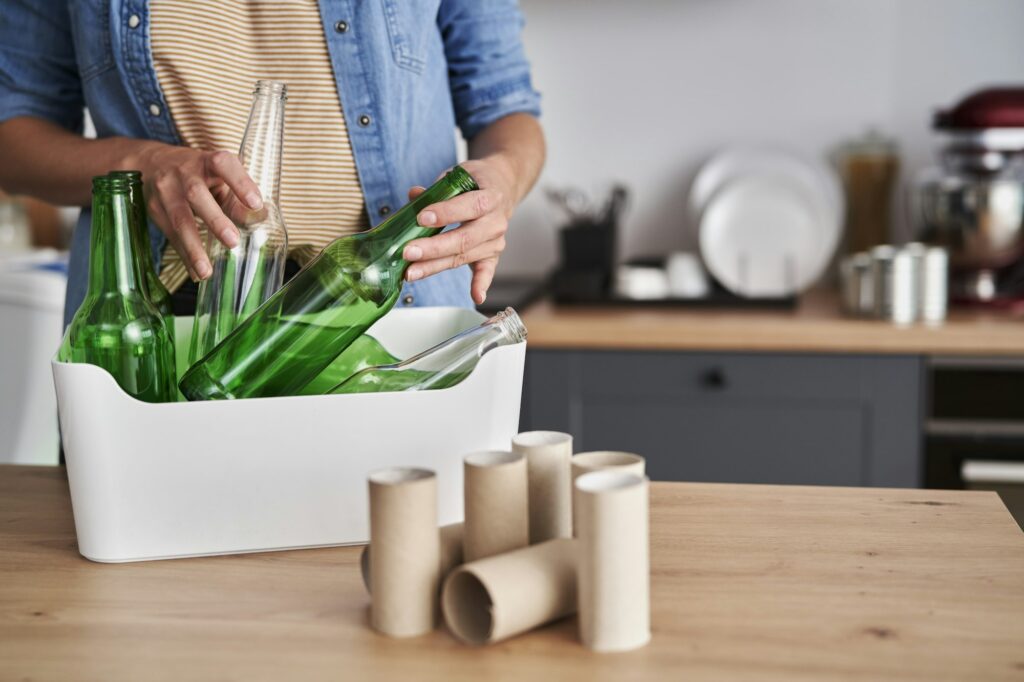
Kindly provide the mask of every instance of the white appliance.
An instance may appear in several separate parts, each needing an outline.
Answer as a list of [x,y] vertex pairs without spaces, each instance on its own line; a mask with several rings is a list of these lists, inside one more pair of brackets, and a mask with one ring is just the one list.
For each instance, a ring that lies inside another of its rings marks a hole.
[[65,260],[56,251],[43,250],[0,257],[0,463],[54,465],[58,463],[59,442],[56,401],[49,362],[60,344],[63,329],[62,320],[67,277]]

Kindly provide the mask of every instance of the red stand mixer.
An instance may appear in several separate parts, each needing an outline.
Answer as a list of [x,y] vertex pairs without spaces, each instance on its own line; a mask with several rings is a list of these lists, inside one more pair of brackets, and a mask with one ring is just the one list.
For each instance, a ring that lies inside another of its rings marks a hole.
[[1024,309],[1024,87],[1002,87],[982,90],[970,95],[951,108],[937,113],[932,126],[944,142],[940,152],[941,166],[925,170],[912,193],[914,219],[921,241],[946,247],[950,254],[950,298],[953,303],[1017,309]]

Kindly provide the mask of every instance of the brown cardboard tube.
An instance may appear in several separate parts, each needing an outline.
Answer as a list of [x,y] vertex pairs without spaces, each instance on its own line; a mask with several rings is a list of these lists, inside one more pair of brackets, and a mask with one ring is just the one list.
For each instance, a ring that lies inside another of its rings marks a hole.
[[575,480],[584,473],[612,468],[619,471],[633,473],[642,477],[645,473],[645,460],[642,456],[632,453],[620,451],[591,451],[579,453],[573,456],[571,460],[572,492],[572,516],[574,521],[573,536],[578,536],[575,525],[578,514],[577,492],[575,488]]
[[456,637],[470,644],[494,643],[571,614],[576,610],[576,541],[570,538],[562,538],[465,564],[453,571],[445,581],[442,596],[442,610],[448,627]]
[[578,499],[578,595],[580,636],[584,645],[596,651],[605,652],[623,651],[638,648],[650,641],[649,551],[648,526],[648,480],[644,477],[617,469],[607,469],[582,475],[575,482]]
[[485,451],[468,455],[464,461],[464,494],[465,518],[463,544],[465,561],[472,561],[526,546],[529,542],[527,476],[526,462],[522,454],[503,451]]
[[[443,582],[447,575],[457,566],[463,563],[462,539],[463,533],[463,522],[440,527],[439,531],[440,541],[440,581]],[[363,550],[360,557],[360,565],[363,581],[368,593],[372,593],[372,586],[370,558],[370,548],[368,544]]]
[[374,558],[370,568],[370,582],[375,587],[371,601],[371,624],[374,629],[393,637],[410,637],[424,634],[432,630],[436,624],[440,560],[440,543],[437,525],[437,491],[435,473],[429,470],[412,468],[391,468],[372,473],[369,477],[370,521],[370,547]]
[[529,542],[534,544],[561,537],[571,537],[571,492],[570,460],[572,455],[572,435],[565,433],[550,431],[533,431],[518,434],[512,438],[512,450],[524,454],[527,463],[529,516]]

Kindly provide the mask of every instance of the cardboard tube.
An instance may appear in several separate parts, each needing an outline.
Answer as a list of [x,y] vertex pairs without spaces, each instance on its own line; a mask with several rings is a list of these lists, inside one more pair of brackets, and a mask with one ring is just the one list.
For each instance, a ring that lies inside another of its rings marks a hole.
[[526,462],[522,454],[503,451],[485,451],[468,455],[464,461],[464,488],[465,518],[463,544],[465,562],[511,551],[529,544],[527,476]]
[[575,482],[579,476],[585,473],[613,468],[619,471],[633,473],[641,477],[645,475],[645,459],[637,454],[619,451],[593,451],[575,454],[571,460],[572,492],[572,500],[573,536],[578,537],[575,525],[578,518],[578,506]]
[[518,434],[512,438],[512,451],[521,453],[526,457],[528,478],[529,528],[529,543],[534,544],[561,537],[572,537],[571,524],[572,520],[570,460],[572,455],[572,435],[565,433],[550,431],[533,431]]
[[470,644],[494,643],[571,614],[576,610],[576,541],[570,538],[554,540],[465,564],[452,572],[445,582],[442,594],[442,608],[446,623],[455,636]]
[[579,548],[578,581],[579,624],[581,640],[585,646],[599,652],[625,651],[643,646],[650,641],[649,551],[648,526],[648,480],[644,477],[617,469],[611,469],[584,474],[577,479]]
[[370,568],[371,584],[375,586],[371,601],[371,624],[374,629],[393,637],[409,637],[425,634],[434,628],[437,615],[437,593],[439,581],[440,543],[437,525],[437,491],[435,474],[430,470],[411,468],[391,468],[372,473],[369,477],[370,519],[370,545],[374,559]]
[[[440,582],[443,582],[447,575],[457,566],[463,564],[463,551],[462,546],[463,524],[462,522],[439,527],[440,547]],[[363,581],[368,593],[372,593],[372,584],[370,558],[370,548],[368,544],[363,550],[360,557],[360,565]]]

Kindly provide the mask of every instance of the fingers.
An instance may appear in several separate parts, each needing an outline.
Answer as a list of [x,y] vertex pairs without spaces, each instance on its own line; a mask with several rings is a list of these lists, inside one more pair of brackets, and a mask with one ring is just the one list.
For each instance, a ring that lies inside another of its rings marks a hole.
[[420,186],[415,186],[410,189],[408,193],[408,198],[410,202],[426,191],[424,187]]
[[442,227],[454,223],[470,221],[481,217],[497,209],[502,203],[502,197],[500,191],[493,189],[482,189],[462,194],[452,199],[427,206],[418,214],[417,219],[418,224],[424,227]]
[[157,177],[154,186],[155,193],[151,198],[151,209],[153,215],[181,257],[193,280],[206,279],[213,271],[198,231],[198,227],[192,209],[185,196],[185,191],[177,177],[170,173],[163,173]]
[[[403,250],[403,257],[410,261],[423,261],[468,254],[482,244],[502,237],[507,229],[507,222],[492,218],[479,220],[464,224],[458,228],[429,237],[411,241]],[[472,260],[461,260],[458,265],[473,262]]]
[[[147,203],[147,207],[148,217],[157,225],[167,238],[176,252],[180,255],[184,253],[180,238],[174,229],[158,196],[154,194],[150,198]],[[190,277],[194,282],[197,278],[190,264],[183,258],[183,262]]]
[[262,199],[257,185],[249,176],[237,155],[222,150],[206,155],[204,171],[207,177],[223,180],[237,197],[251,209],[256,210],[262,208]]
[[438,258],[416,262],[409,267],[406,273],[406,279],[410,281],[421,279],[445,270],[459,267],[466,264],[474,264],[487,259],[496,258],[505,248],[505,237],[501,237],[486,242],[466,252],[443,256]]
[[486,299],[486,294],[493,280],[498,262],[498,257],[493,257],[482,260],[472,264],[473,272],[473,276],[471,286],[471,295],[476,305],[482,305]]
[[234,248],[239,242],[239,234],[237,228],[227,216],[204,182],[198,176],[183,181],[185,186],[185,196],[194,213],[202,220],[216,237],[229,248]]

